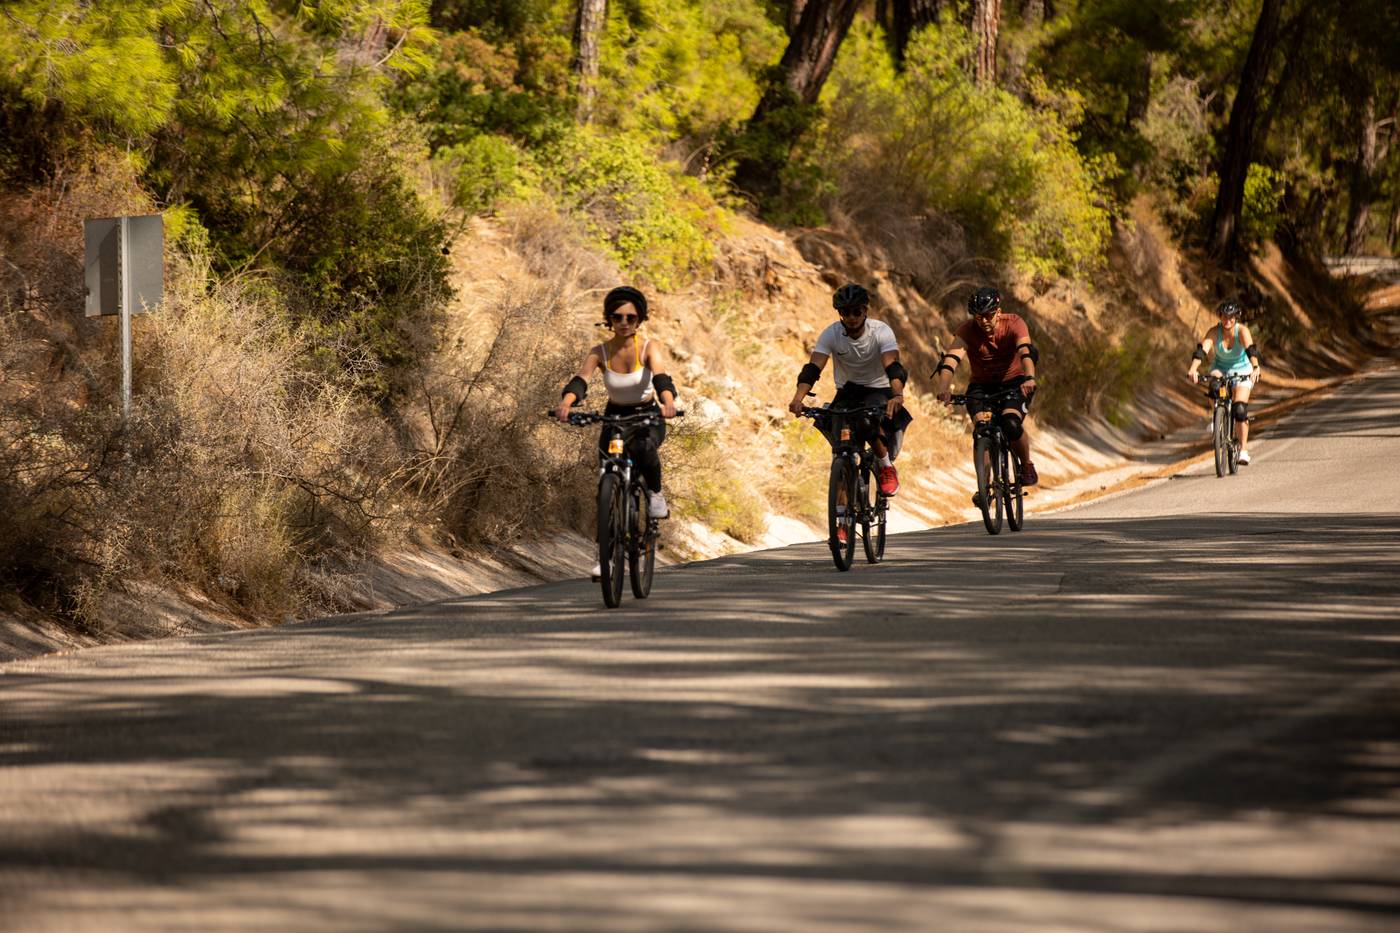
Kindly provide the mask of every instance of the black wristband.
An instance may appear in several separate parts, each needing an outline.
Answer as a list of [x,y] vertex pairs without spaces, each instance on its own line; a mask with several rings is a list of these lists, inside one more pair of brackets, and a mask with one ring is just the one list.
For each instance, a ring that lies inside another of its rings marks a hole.
[[576,400],[581,401],[586,397],[588,388],[587,382],[580,377],[576,375],[566,384],[561,392],[561,396],[572,393],[576,396]]

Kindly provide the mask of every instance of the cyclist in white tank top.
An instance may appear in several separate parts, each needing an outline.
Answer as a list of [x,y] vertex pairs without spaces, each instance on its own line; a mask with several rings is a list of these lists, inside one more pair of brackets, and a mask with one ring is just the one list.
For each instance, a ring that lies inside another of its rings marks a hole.
[[[610,339],[591,348],[575,376],[565,387],[555,414],[562,421],[567,421],[570,408],[587,395],[589,377],[600,368],[608,398],[604,413],[615,414],[657,410],[667,419],[676,416],[676,387],[666,371],[668,361],[663,344],[657,340],[641,340],[638,330],[648,315],[646,298],[638,289],[622,286],[610,291],[604,299],[605,324],[614,332]],[[665,437],[665,425],[661,424],[627,436],[627,449],[646,482],[649,494],[648,512],[653,518],[668,517],[669,510],[662,491],[661,465],[658,450]]]

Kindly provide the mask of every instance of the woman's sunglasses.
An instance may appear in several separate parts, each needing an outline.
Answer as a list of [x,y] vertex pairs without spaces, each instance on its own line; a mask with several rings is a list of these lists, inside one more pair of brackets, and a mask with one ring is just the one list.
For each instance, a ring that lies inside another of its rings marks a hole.
[[636,323],[639,319],[637,314],[611,314],[608,319],[615,323]]

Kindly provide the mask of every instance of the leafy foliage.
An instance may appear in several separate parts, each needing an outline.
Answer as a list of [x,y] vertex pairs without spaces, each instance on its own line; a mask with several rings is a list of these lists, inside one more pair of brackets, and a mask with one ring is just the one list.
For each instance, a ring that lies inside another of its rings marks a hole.
[[560,204],[585,219],[587,230],[621,266],[635,271],[661,288],[672,287],[694,269],[713,258],[714,238],[725,228],[724,212],[701,183],[657,161],[645,140],[625,135],[610,136],[586,127],[566,136],[540,156],[546,174]]
[[1109,169],[1103,160],[1085,160],[1078,151],[1066,120],[1054,109],[1036,109],[998,88],[978,88],[959,64],[971,52],[971,38],[961,26],[922,30],[907,46],[904,72],[897,74],[883,41],[870,29],[853,30],[827,89],[828,118],[822,130],[817,159],[836,180],[842,193],[876,199],[915,198],[925,207],[950,212],[971,229],[982,248],[1036,274],[1087,269],[1099,260],[1108,238],[1108,213],[1099,190]]

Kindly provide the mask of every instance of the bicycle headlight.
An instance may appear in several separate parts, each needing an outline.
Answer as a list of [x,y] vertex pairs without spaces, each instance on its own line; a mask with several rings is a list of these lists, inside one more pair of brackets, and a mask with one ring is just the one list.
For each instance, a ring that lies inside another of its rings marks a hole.
[[982,410],[975,413],[974,418],[975,422],[983,423],[991,421],[993,416],[991,411]]
[[621,455],[624,450],[624,441],[620,436],[609,439],[607,450],[610,455]]
[[1218,389],[1218,396],[1221,398],[1227,398],[1227,386],[1221,385]]
[[839,440],[844,442],[851,440],[851,429],[847,427],[840,428],[839,436]]

